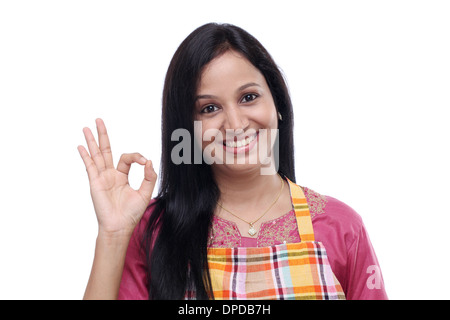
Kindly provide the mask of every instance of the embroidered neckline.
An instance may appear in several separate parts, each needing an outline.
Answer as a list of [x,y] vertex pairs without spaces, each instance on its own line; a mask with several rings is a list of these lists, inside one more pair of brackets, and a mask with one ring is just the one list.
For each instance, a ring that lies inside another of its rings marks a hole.
[[[262,222],[260,229],[256,238],[257,243],[257,247],[261,247],[270,246],[283,243],[292,243],[299,242],[300,238],[294,208],[288,212],[274,219]],[[224,248],[241,247],[241,239],[256,239],[249,237],[243,237],[240,232],[235,222],[216,216],[214,216],[211,229],[208,238],[208,247],[226,247]],[[312,219],[318,214],[324,213],[324,209],[328,201],[325,196],[305,187],[301,187],[306,197]]]
[[262,222],[256,238],[246,237],[242,236],[235,222],[224,219],[220,217],[214,216],[213,221],[212,230],[209,235],[208,247],[235,247],[242,246],[241,243],[242,239],[255,239],[258,247],[269,246],[284,242],[286,243],[297,242],[300,240],[297,226],[294,208],[281,216],[274,219]]
[[[290,211],[274,219],[265,221],[261,223],[260,230],[261,230],[264,225],[276,222],[281,219],[286,218],[287,215],[295,213],[294,209],[291,209]],[[257,238],[254,238],[250,237],[241,235],[236,223],[232,221],[216,216],[214,216],[213,219],[217,219],[221,220],[226,223],[232,224],[238,230],[240,237],[244,238],[255,239]]]
[[325,209],[324,211],[326,205],[328,201],[326,197],[326,196],[323,195],[318,193],[313,190],[306,187],[301,187],[306,197],[311,216],[312,219],[314,219],[315,215],[324,213]]

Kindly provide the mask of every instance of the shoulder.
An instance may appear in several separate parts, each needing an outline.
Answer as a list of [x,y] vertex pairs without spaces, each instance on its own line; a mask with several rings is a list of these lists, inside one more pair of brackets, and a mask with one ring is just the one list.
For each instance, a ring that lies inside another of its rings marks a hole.
[[383,283],[379,290],[369,290],[366,284],[368,277],[367,270],[375,266],[379,267],[375,252],[371,244],[361,216],[348,204],[331,196],[321,194],[309,188],[302,187],[310,210],[315,238],[315,240],[320,242],[324,245],[332,269],[343,288],[346,295],[347,299],[387,299]]
[[141,234],[148,224],[150,219],[153,215],[155,211],[158,201],[157,199],[152,199],[147,207],[140,220],[135,229],[135,233],[137,234]]
[[324,195],[306,187],[302,187],[309,206],[316,241],[322,242],[329,247],[333,247],[332,251],[337,250],[343,254],[358,242],[359,237],[364,228],[363,220],[359,214],[348,204],[332,196]]
[[[129,245],[128,250],[130,254],[144,254],[142,252],[144,240],[148,231],[148,225],[150,220],[154,213],[157,203],[157,199],[152,199],[135,228],[131,237]],[[157,231],[157,227],[152,229]],[[152,244],[154,244],[154,236],[153,240]]]
[[324,195],[306,187],[302,187],[303,190],[308,203],[313,223],[325,221],[333,225],[339,224],[345,226],[348,231],[353,231],[357,233],[363,225],[362,217],[349,205],[338,199],[328,195]]
[[143,238],[147,229],[147,225],[155,209],[156,200],[153,199],[150,203],[134,230],[133,234],[129,242],[125,259],[119,291],[119,300],[148,300],[147,277],[147,260],[146,253],[143,249]]

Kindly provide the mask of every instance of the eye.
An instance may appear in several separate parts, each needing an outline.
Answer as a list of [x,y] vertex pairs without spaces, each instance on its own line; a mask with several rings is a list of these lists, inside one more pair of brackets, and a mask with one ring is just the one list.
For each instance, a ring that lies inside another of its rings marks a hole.
[[218,108],[218,107],[214,105],[209,105],[207,106],[201,110],[201,113],[211,113],[219,109]]
[[244,95],[241,101],[242,102],[244,103],[253,101],[254,100],[259,96],[256,94],[250,93],[252,94],[248,94]]

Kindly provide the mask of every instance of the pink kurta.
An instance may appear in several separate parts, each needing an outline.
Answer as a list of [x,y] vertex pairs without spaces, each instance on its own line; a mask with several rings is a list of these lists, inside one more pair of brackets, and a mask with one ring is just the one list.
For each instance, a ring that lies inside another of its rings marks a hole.
[[[340,283],[348,300],[387,299],[382,276],[376,256],[361,218],[353,209],[337,199],[319,194],[307,188],[303,187],[312,218],[312,222],[316,241],[322,242],[327,252],[329,262],[333,272]],[[262,247],[286,243],[293,243],[300,242],[299,234],[295,218],[295,214],[293,210],[278,218],[264,222],[255,238],[242,237],[236,225],[232,222],[217,217],[213,218],[213,226],[209,236],[208,247]],[[149,216],[152,212],[147,211],[142,219],[142,223],[136,229],[131,239],[127,253],[119,294],[119,299],[148,299],[145,255],[140,251],[139,241]]]

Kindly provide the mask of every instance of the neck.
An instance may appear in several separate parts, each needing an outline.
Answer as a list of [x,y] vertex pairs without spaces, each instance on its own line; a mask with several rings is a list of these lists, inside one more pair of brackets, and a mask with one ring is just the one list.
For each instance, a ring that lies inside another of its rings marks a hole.
[[281,187],[280,180],[277,174],[269,175],[261,175],[260,170],[255,170],[255,172],[238,173],[226,172],[215,170],[214,174],[216,182],[220,190],[221,194],[219,201],[221,203],[227,208],[231,210],[235,210],[243,215],[247,216],[252,216],[252,210],[259,212],[268,205],[279,192]]

